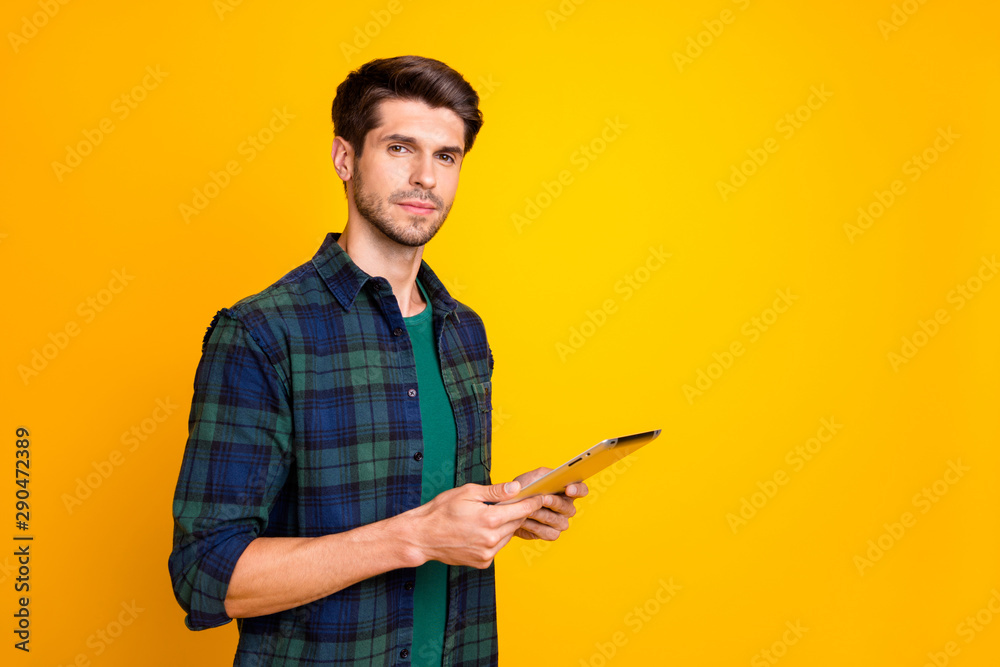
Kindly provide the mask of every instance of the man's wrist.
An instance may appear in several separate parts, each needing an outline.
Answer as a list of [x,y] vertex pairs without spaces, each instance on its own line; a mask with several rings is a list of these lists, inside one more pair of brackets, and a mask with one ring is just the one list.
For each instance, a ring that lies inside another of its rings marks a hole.
[[386,523],[386,529],[392,534],[394,541],[398,546],[404,567],[418,567],[430,560],[422,547],[421,532],[422,520],[418,513],[419,508],[415,508],[390,518]]

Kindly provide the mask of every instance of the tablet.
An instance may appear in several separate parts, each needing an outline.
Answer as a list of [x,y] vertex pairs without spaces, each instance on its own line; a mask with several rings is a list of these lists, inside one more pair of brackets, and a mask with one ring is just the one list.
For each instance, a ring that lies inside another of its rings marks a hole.
[[571,484],[583,481],[635,451],[655,439],[661,433],[661,429],[649,431],[604,440],[573,458],[526,486],[513,498],[496,504],[509,504],[536,495],[562,493]]

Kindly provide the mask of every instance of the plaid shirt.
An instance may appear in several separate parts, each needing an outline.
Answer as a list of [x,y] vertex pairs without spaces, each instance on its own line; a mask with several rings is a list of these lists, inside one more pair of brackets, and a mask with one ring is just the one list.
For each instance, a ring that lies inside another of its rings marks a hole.
[[[387,280],[364,273],[336,242],[340,233],[329,233],[313,258],[264,290],[216,313],[206,333],[195,377],[188,437],[173,502],[174,530],[169,566],[175,596],[186,613],[186,627],[196,631],[228,623],[223,603],[235,563],[255,537],[316,536],[345,531],[397,515],[420,504],[423,465],[413,456],[423,449],[414,354],[398,304]],[[380,574],[304,606],[237,621],[240,635],[234,665],[408,665],[421,648],[412,645],[414,568]],[[431,299],[443,381],[454,412],[457,433],[456,486],[466,483],[490,484],[492,355],[481,318],[471,309],[453,298],[424,261],[417,272]],[[478,666],[498,663],[494,566],[484,569],[450,566],[443,666]]]

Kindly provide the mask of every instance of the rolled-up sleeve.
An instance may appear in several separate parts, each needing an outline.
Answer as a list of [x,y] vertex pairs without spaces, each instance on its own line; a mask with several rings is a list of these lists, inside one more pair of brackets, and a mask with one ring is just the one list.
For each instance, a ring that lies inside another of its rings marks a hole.
[[223,603],[235,564],[250,542],[266,530],[269,513],[286,480],[291,459],[292,418],[286,385],[257,340],[233,311],[222,309],[214,318],[205,337],[201,359],[196,370],[188,436],[173,501],[173,547],[167,563],[175,596],[186,613],[185,625],[196,631],[230,622]]

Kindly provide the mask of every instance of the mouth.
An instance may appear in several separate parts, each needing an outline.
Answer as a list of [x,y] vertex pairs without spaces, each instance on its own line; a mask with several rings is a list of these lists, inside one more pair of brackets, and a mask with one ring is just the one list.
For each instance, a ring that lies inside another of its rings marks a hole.
[[424,215],[434,212],[437,208],[432,203],[419,200],[408,200],[397,204],[406,211],[413,214]]

